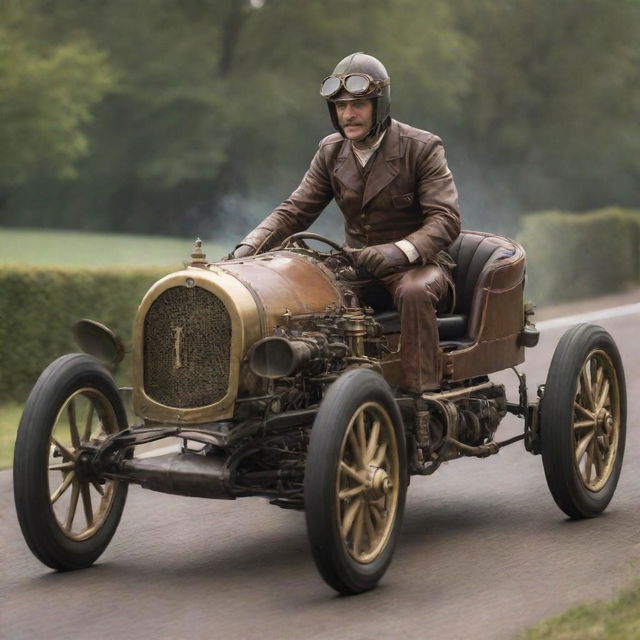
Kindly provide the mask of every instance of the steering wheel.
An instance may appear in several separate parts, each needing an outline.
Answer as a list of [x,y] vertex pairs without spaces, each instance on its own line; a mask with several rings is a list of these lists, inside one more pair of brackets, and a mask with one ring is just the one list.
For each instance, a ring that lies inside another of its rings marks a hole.
[[342,253],[344,248],[332,240],[326,237],[316,233],[303,231],[293,234],[284,240],[278,249],[299,248],[307,250],[317,254],[322,253],[309,246],[305,240],[313,240],[321,242]]
[[[297,248],[308,252],[321,260],[334,271],[339,278],[346,281],[363,283],[371,282],[373,278],[370,273],[358,268],[355,262],[353,252],[348,250],[322,235],[316,233],[303,231],[293,234],[284,240],[277,249],[290,249]],[[304,240],[313,240],[321,242],[336,250],[337,254],[317,251],[307,244]]]

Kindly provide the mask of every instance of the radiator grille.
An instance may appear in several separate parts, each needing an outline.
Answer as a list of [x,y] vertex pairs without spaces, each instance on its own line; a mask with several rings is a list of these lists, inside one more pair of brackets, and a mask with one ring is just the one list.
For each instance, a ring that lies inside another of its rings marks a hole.
[[146,316],[144,326],[144,384],[147,395],[161,404],[181,408],[205,406],[221,400],[227,392],[229,381],[231,335],[231,323],[229,315],[220,298],[200,287],[179,287],[169,288],[153,302]]

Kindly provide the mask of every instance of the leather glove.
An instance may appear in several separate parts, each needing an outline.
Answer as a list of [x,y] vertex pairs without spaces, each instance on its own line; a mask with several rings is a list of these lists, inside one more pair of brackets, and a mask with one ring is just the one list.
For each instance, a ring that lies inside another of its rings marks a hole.
[[343,243],[342,249],[346,256],[350,259],[352,263],[356,266],[359,254],[362,252],[362,248],[357,248],[351,247]]
[[245,244],[240,244],[229,254],[228,259],[237,259],[246,257],[255,254],[255,248],[249,245]]
[[376,245],[364,248],[356,257],[357,266],[362,269],[365,270],[377,278],[381,278],[409,265],[409,261],[405,253],[393,243],[385,243],[387,244]]
[[244,238],[240,242],[236,248],[231,253],[226,256],[227,260],[243,258],[254,254],[258,252],[266,251],[273,243],[274,229],[259,226],[254,229]]

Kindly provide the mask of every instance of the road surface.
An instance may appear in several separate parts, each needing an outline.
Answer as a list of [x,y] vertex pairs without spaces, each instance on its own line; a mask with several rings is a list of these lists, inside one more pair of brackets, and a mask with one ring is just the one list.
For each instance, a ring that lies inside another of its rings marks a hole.
[[[0,638],[172,638],[327,638],[354,639],[387,638],[487,639],[516,638],[521,630],[580,601],[609,597],[640,573],[640,309],[638,305],[597,321],[611,332],[621,349],[626,372],[629,403],[627,448],[619,489],[603,517],[572,523],[556,507],[546,487],[541,459],[527,453],[519,442],[487,460],[466,459],[447,463],[432,477],[411,479],[403,530],[391,567],[377,590],[355,597],[339,597],[326,586],[317,573],[308,548],[303,513],[280,510],[257,498],[226,502],[163,495],[132,487],[120,527],[109,548],[93,568],[59,575],[38,563],[24,544],[15,518],[10,471],[0,472]],[[529,351],[525,367],[531,393],[543,382],[555,345],[566,327],[545,321],[539,347]],[[509,418],[499,429],[500,440],[520,431],[520,421]],[[509,373],[494,377],[507,383],[510,398],[516,400],[516,377]]]

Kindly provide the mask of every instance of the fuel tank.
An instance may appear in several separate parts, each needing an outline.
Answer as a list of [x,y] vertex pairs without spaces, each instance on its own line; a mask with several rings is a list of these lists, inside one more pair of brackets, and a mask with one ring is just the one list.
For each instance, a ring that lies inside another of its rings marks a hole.
[[263,324],[263,336],[271,335],[276,326],[281,323],[283,314],[288,312],[293,315],[322,312],[328,305],[340,305],[344,303],[341,292],[336,285],[333,273],[319,261],[307,256],[288,251],[278,251],[248,259],[218,263],[217,267],[232,275],[251,292],[258,306]]

